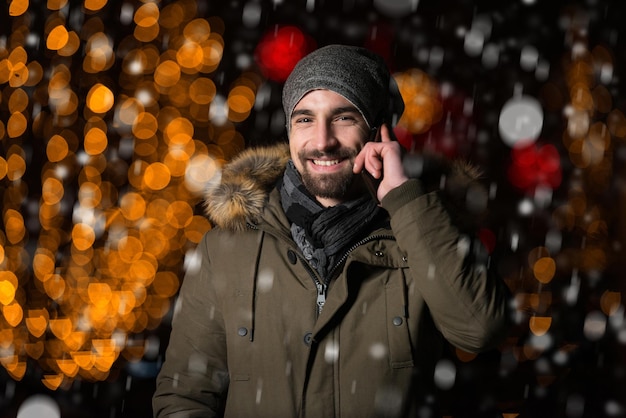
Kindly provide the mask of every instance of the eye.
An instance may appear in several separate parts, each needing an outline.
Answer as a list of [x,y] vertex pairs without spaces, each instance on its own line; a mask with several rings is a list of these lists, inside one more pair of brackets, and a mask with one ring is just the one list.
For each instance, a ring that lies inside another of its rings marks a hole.
[[335,118],[333,122],[338,125],[341,126],[347,126],[355,124],[357,121],[355,117],[351,115],[349,115],[343,114],[345,115],[340,115]]

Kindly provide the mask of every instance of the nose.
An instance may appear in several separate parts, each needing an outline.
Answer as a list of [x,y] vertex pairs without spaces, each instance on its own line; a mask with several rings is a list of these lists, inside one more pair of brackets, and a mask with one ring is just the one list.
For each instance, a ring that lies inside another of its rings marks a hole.
[[330,123],[319,122],[316,126],[315,132],[314,145],[316,149],[322,151],[334,148],[338,145],[338,141]]

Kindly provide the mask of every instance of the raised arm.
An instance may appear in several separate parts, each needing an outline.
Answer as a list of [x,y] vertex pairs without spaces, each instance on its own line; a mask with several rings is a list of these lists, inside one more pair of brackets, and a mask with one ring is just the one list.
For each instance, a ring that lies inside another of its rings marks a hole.
[[381,142],[370,142],[365,145],[355,160],[354,173],[365,169],[375,178],[382,178],[377,193],[381,205],[391,214],[391,225],[400,247],[407,255],[411,273],[415,280],[417,288],[428,306],[436,324],[448,341],[464,350],[476,352],[492,347],[500,341],[507,331],[510,319],[509,309],[510,293],[504,282],[489,271],[486,266],[478,262],[475,256],[475,245],[481,245],[474,237],[462,234],[452,221],[452,215],[443,203],[438,192],[424,193],[419,180],[409,179],[403,167],[400,144],[391,140],[387,127],[382,125]]

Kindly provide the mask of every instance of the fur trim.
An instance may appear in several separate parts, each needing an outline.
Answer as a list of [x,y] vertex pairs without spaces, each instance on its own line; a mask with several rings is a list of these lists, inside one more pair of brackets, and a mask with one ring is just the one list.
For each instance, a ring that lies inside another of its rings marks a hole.
[[211,221],[218,227],[234,231],[245,230],[247,222],[256,222],[261,216],[269,191],[284,172],[285,167],[290,157],[288,144],[281,144],[272,146],[253,148],[245,150],[223,167],[220,179],[208,187],[205,193],[205,211]]

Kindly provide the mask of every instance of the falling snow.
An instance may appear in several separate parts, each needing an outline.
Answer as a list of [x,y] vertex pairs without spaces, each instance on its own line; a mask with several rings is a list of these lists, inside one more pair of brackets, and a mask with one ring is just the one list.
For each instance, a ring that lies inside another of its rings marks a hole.
[[[436,404],[449,416],[503,416],[626,417],[626,276],[626,35],[623,2],[604,0],[574,2],[522,0],[494,3],[424,0],[268,0],[129,2],[8,1],[0,16],[0,195],[3,199],[0,236],[0,417],[150,417],[155,380],[168,342],[171,319],[179,305],[175,295],[185,270],[200,268],[195,246],[209,226],[202,213],[202,190],[220,180],[220,165],[246,146],[269,144],[286,138],[280,99],[281,85],[294,63],[304,54],[328,43],[360,44],[384,56],[408,105],[394,133],[407,151],[406,169],[417,176],[427,172],[426,154],[468,160],[480,168],[485,187],[473,189],[464,197],[467,214],[482,214],[480,237],[489,258],[514,295],[514,328],[505,344],[479,356],[450,347],[432,370],[436,392],[415,394],[425,399],[418,416],[428,416]],[[376,407],[386,413],[399,412],[400,397],[392,387],[380,387]],[[258,279],[258,292],[272,292],[279,280],[265,270]],[[331,364],[342,356],[339,341],[324,347],[325,360]],[[380,341],[368,349],[372,358],[385,359],[388,347]],[[189,358],[190,367],[198,373],[206,367],[206,358]],[[258,403],[271,382],[257,381],[255,397]],[[458,243],[459,251],[475,251],[471,239]],[[441,273],[427,266],[432,281]],[[352,381],[352,392],[359,391],[360,382]],[[446,188],[446,179],[434,179]]]

